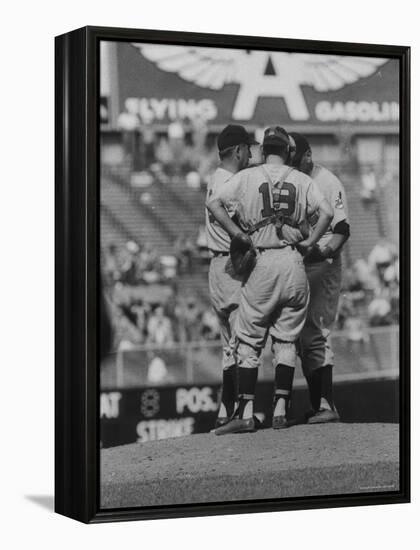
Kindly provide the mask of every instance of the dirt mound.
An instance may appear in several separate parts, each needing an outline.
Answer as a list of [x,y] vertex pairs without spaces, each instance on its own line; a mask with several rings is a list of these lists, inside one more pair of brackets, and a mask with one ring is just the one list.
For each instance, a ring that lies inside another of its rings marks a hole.
[[278,431],[269,429],[250,434],[232,435],[218,437],[213,434],[201,434],[101,450],[101,506],[105,508],[231,501],[237,500],[278,498],[390,491],[399,490],[399,426],[395,424],[341,424],[304,425]]

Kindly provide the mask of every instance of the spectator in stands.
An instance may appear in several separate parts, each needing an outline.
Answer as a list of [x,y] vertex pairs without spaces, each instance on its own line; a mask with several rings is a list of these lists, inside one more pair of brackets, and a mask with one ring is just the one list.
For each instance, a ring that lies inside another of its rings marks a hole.
[[184,125],[180,119],[179,118],[171,122],[168,126],[168,137],[170,141],[179,140],[182,144],[184,143],[185,131]]
[[187,300],[184,316],[187,335],[187,341],[198,341],[200,334],[200,322],[202,313],[201,309],[197,303],[192,297]]
[[209,260],[210,258],[208,247],[206,232],[205,226],[204,225],[200,225],[198,231],[196,242],[197,249],[199,257],[203,260]]
[[133,113],[129,112],[122,112],[118,117],[118,121],[117,123],[119,128],[122,132],[122,139],[123,147],[125,158],[125,162],[129,163],[131,168],[133,167],[134,163],[134,158],[136,155],[136,132],[139,126],[139,119],[137,115]]
[[179,336],[182,343],[194,341],[198,341],[200,338],[201,316],[202,314],[201,310],[193,297],[189,297],[186,301],[179,300],[175,309],[175,313],[179,323]]
[[355,268],[352,264],[344,271],[343,278],[343,288],[350,291],[359,291],[363,289],[363,285],[359,278]]
[[373,274],[379,278],[380,284],[383,284],[385,280],[385,273],[390,266],[397,260],[397,254],[395,246],[392,243],[382,240],[376,244],[369,255],[368,262],[370,268]]
[[219,162],[218,150],[215,143],[211,149],[212,150],[207,150],[207,154],[201,157],[198,164],[197,169],[200,176],[201,184],[201,188],[203,192],[206,192],[209,178],[214,172],[218,166]]
[[205,153],[205,149],[208,131],[208,127],[206,119],[198,114],[191,119],[191,126],[193,147],[201,157]]
[[165,315],[163,306],[158,306],[151,315],[148,322],[147,329],[148,334],[147,343],[156,344],[160,346],[169,346],[174,343],[172,324],[170,318]]
[[375,172],[373,167],[370,166],[363,169],[361,175],[361,181],[362,185],[360,193],[361,198],[365,203],[369,203],[374,201],[376,197],[377,181]]
[[177,275],[178,269],[178,262],[177,258],[173,255],[167,254],[169,255],[164,255],[160,257],[160,272],[164,281],[169,281],[175,279]]
[[152,175],[153,179],[153,181],[155,181],[162,184],[166,182],[167,180],[167,176],[164,171],[163,166],[160,162],[157,161],[152,163],[149,167],[150,174]]
[[346,293],[340,294],[337,315],[337,327],[340,331],[345,329],[345,323],[347,319],[351,316],[353,309],[353,305],[352,300],[350,295]]
[[372,275],[372,271],[368,263],[363,259],[357,259],[354,264],[354,269],[357,281],[359,282],[362,288],[366,290],[370,289],[370,290],[375,288],[376,282],[374,275]]
[[170,173],[170,167],[173,161],[173,154],[171,149],[169,143],[168,139],[166,137],[162,137],[160,140],[158,145],[155,151],[156,158],[161,166],[166,173]]
[[180,119],[178,119],[168,125],[168,132],[169,144],[172,154],[172,158],[173,174],[175,177],[179,177],[181,173],[181,168],[183,160],[184,150],[185,142],[184,144],[185,132],[184,125]]
[[141,277],[144,282],[149,283],[154,283],[160,281],[160,263],[158,255],[155,249],[151,243],[147,242],[144,246],[140,252],[139,257],[139,266],[141,273]]
[[389,284],[389,294],[391,309],[391,319],[393,324],[399,323],[399,305],[400,301],[399,290],[399,283],[395,280]]
[[118,308],[116,318],[114,316],[116,328],[116,346],[119,351],[127,351],[132,350],[142,343],[142,338],[136,326],[125,314],[121,308]]
[[123,264],[121,268],[121,279],[125,284],[130,285],[134,285],[138,283],[140,278],[140,275],[138,267],[139,253],[140,249],[138,244],[134,241],[127,241],[124,252],[124,259]]
[[220,339],[220,330],[218,318],[213,308],[209,307],[204,310],[202,315],[201,322],[201,334],[204,339],[212,341]]
[[373,299],[368,306],[368,310],[369,322],[371,326],[386,326],[392,324],[392,313],[390,301],[387,297],[384,292],[380,292],[380,294]]
[[136,321],[136,325],[141,339],[141,343],[145,343],[147,337],[147,333],[148,317],[150,313],[150,306],[147,304],[143,304],[143,302],[139,302],[131,305],[131,311]]
[[399,283],[399,260],[397,257],[384,271],[383,277],[385,285],[391,285],[395,282],[398,287]]
[[174,243],[174,249],[176,257],[177,258],[180,272],[187,273],[191,273],[193,270],[193,263],[196,251],[192,239],[184,234],[176,239]]
[[142,271],[151,271],[156,269],[156,265],[158,261],[158,256],[156,251],[150,242],[146,242],[140,252],[139,257],[141,267]]
[[152,122],[151,117],[147,117],[144,113],[141,118],[141,129],[143,141],[143,164],[145,169],[147,169],[156,161],[155,154],[155,131]]
[[186,174],[186,176],[185,181],[188,187],[192,189],[200,189],[201,185],[201,179],[199,173],[195,171],[191,171]]
[[113,243],[110,243],[104,252],[104,263],[103,270],[105,283],[107,286],[111,285],[120,280],[121,276],[121,270],[119,254],[117,246]]
[[174,382],[174,378],[169,372],[164,360],[153,352],[149,352],[148,355],[149,364],[148,365],[147,376],[147,380],[149,384],[166,384]]
[[343,327],[346,332],[347,344],[349,353],[357,355],[365,351],[365,346],[369,341],[369,336],[367,330],[366,324],[361,317],[359,307],[350,307]]

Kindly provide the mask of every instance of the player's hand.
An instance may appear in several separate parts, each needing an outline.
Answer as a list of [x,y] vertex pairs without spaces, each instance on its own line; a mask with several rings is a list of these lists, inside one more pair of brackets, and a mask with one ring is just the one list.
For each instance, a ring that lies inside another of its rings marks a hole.
[[314,248],[310,240],[309,239],[305,239],[305,240],[298,242],[296,245],[297,250],[303,255],[301,256],[305,256],[310,253],[313,248]]
[[252,240],[249,235],[239,231],[231,240],[230,249],[230,256],[235,273],[243,277],[248,277],[255,265],[256,261],[256,252]]
[[231,239],[236,241],[236,244],[243,244],[244,249],[245,248],[249,248],[253,247],[253,245],[251,237],[247,234],[241,231],[239,231],[234,235],[235,236]]
[[306,264],[323,262],[325,260],[330,257],[332,257],[333,253],[332,249],[328,246],[322,249],[321,250],[320,246],[317,244],[308,249],[304,255],[304,260]]

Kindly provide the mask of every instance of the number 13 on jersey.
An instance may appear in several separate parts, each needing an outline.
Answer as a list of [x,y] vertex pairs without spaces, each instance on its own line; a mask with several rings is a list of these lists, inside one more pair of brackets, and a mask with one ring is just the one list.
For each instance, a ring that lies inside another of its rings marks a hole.
[[[296,198],[296,189],[294,185],[288,182],[284,182],[279,190],[277,200],[273,198],[273,193],[270,185],[267,181],[260,185],[259,190],[262,196],[263,207],[261,211],[261,216],[264,218],[268,217],[274,214],[276,210],[281,210],[284,215],[288,216],[292,216],[295,210]],[[274,209],[274,202],[278,203],[278,208]]]

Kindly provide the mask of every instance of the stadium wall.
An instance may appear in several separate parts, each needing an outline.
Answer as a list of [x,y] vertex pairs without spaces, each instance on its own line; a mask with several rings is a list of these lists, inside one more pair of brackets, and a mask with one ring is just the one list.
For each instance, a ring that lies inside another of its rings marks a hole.
[[[149,441],[209,432],[214,426],[218,408],[219,394],[219,385],[180,385],[169,387],[142,388],[105,391],[101,393],[100,430],[101,444],[102,448],[133,443],[145,443]],[[343,423],[397,423],[399,419],[399,382],[397,377],[376,379],[372,378],[339,383],[335,388],[335,398]],[[264,427],[270,427],[273,386],[271,382],[261,382],[257,388],[255,410]],[[300,419],[309,408],[309,400],[305,386],[301,382],[294,392],[290,418]]]

